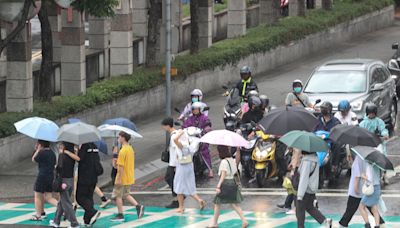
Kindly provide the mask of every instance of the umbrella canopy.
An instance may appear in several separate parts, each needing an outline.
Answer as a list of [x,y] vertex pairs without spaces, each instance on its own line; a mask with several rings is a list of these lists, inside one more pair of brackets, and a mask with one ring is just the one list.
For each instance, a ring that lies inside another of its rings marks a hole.
[[103,125],[107,124],[110,125],[116,125],[124,127],[132,130],[136,132],[138,132],[138,130],[136,126],[133,122],[128,119],[124,118],[116,118],[112,119],[109,119],[104,122]]
[[91,125],[81,122],[75,122],[77,123],[70,124],[66,124],[61,127],[58,132],[58,141],[62,141],[69,142],[74,144],[79,145],[91,142],[95,142],[101,140],[101,136],[99,131],[95,126]]
[[376,166],[382,170],[386,171],[387,170],[394,170],[393,164],[391,162],[385,155],[376,149],[372,147],[364,146],[357,146],[351,149],[354,152],[364,160]]
[[54,122],[44,118],[36,117],[31,117],[14,123],[15,129],[16,127],[17,132],[28,136],[35,139],[53,142],[57,142],[57,132],[59,128]]
[[381,139],[374,134],[363,128],[355,126],[342,125],[338,125],[333,128],[329,137],[332,140],[339,143],[344,144],[348,144],[354,146],[366,146],[375,147],[382,143]]
[[111,125],[105,124],[98,127],[98,128],[101,133],[102,138],[103,137],[106,137],[113,138],[117,136],[118,132],[120,132],[122,131],[136,138],[144,138],[140,134],[128,128],[117,125]]
[[[103,154],[108,154],[108,147],[106,141],[102,139],[103,140],[95,141],[94,143],[100,152],[105,153]],[[73,124],[71,123],[83,122],[80,119],[76,118],[69,118],[68,121],[68,123]]]
[[206,143],[214,145],[221,145],[233,147],[247,147],[249,143],[247,140],[246,140],[240,135],[231,131],[225,130],[214,130],[204,135],[200,140],[200,142]]
[[295,130],[297,131],[292,131],[286,134],[279,139],[279,140],[285,144],[289,147],[291,147],[299,149],[303,151],[310,152],[324,151],[328,151],[329,149],[328,145],[327,144],[324,140],[312,133],[307,132],[303,131],[299,131]]
[[318,119],[308,111],[306,109],[302,108],[286,106],[285,107],[281,107],[271,111],[268,115],[263,118],[259,123],[260,128],[267,134],[278,135],[280,136],[294,130],[313,131],[313,130],[317,123]]

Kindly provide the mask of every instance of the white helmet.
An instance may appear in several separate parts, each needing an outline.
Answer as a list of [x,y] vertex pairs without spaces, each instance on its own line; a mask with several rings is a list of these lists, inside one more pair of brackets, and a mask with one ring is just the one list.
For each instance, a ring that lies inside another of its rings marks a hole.
[[204,112],[203,111],[205,104],[201,102],[194,102],[191,107],[193,109],[191,110],[198,109],[200,110],[200,112]]
[[203,94],[201,90],[199,89],[195,89],[191,92],[191,96],[198,96],[199,97],[199,101],[201,101],[203,97]]

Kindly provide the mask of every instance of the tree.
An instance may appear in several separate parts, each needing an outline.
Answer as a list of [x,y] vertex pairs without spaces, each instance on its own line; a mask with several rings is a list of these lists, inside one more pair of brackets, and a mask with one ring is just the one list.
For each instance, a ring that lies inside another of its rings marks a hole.
[[190,53],[193,54],[198,53],[199,49],[199,3],[198,1],[200,0],[191,0],[190,2],[190,6],[191,26],[191,34]]
[[148,24],[148,32],[146,52],[146,65],[152,67],[150,66],[154,66],[158,65],[157,58],[157,51],[159,48],[159,42],[160,32],[162,17],[162,0],[149,0],[149,10],[148,15],[149,13]]
[[34,4],[33,0],[25,0],[24,3],[23,9],[21,14],[21,18],[19,20],[17,26],[13,29],[15,30],[11,31],[3,40],[0,33],[0,55],[2,52],[7,46],[24,28],[26,24],[26,22],[28,18],[29,10],[32,4]]

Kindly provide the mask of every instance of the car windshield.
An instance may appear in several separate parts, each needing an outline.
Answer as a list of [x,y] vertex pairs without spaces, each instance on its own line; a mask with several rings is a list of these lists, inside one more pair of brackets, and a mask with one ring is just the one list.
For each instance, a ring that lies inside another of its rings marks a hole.
[[318,71],[313,74],[306,87],[304,91],[307,93],[361,93],[366,91],[367,85],[367,79],[365,71]]

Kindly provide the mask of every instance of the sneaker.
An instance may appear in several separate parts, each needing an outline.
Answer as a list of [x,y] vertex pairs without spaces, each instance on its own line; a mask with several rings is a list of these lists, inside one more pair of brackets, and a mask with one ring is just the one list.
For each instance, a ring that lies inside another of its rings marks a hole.
[[179,204],[178,201],[172,201],[171,204],[170,204],[164,207],[167,208],[172,209],[179,208]]
[[313,202],[314,207],[318,209],[319,209],[319,207],[317,199],[316,198]]
[[291,209],[292,210],[289,210],[284,214],[289,215],[295,215],[296,214],[295,210]]
[[125,220],[125,219],[123,214],[117,214],[115,217],[111,218],[111,222],[124,222]]
[[41,215],[42,220],[43,219],[46,219],[47,217],[46,213],[44,211]]
[[50,220],[49,222],[49,226],[51,227],[58,228],[60,227],[60,225],[55,223],[54,220]]
[[136,207],[138,219],[142,218],[144,214],[144,206],[142,205],[137,205]]
[[98,218],[100,217],[101,213],[100,211],[97,211],[94,216],[90,219],[90,223],[89,224],[91,225],[95,224]]
[[285,208],[285,204],[280,204],[276,205],[278,208],[284,209]]
[[104,201],[100,204],[100,208],[104,209],[105,208],[109,205],[108,204],[112,203],[111,202],[111,199],[106,199],[108,200]]
[[324,223],[324,224],[327,228],[331,228],[332,226],[332,224],[333,220],[329,218],[327,218]]

